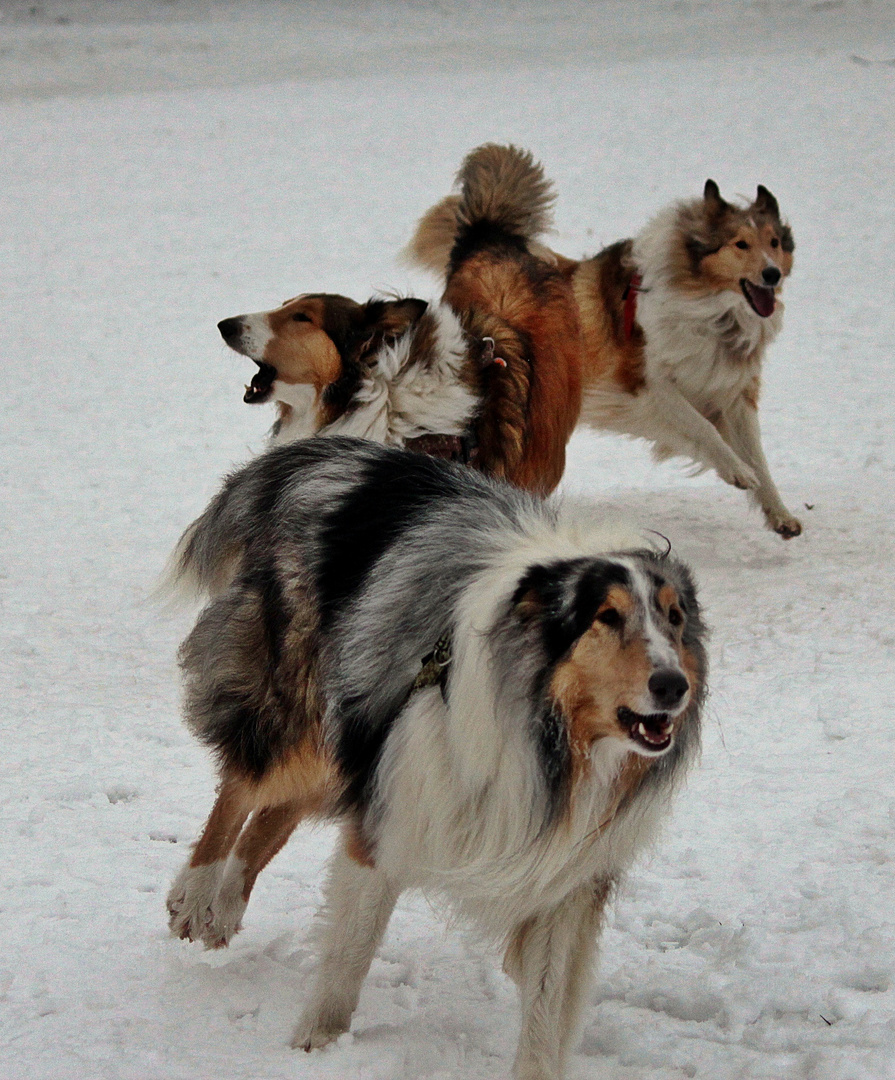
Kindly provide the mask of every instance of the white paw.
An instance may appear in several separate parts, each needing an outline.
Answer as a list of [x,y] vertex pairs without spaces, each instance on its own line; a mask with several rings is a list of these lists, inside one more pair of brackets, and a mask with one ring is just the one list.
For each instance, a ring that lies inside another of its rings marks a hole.
[[169,927],[173,935],[186,940],[203,942],[208,949],[226,946],[241,927],[241,919],[247,905],[229,880],[222,885],[224,862],[218,862],[210,865],[197,867],[186,866],[177,877],[168,895]]
[[223,871],[223,864],[218,862],[210,865],[193,867],[188,864],[183,868],[175,880],[167,897],[167,906],[169,914],[169,927],[173,935],[192,941],[199,939],[218,889]]
[[756,490],[759,486],[759,480],[753,469],[738,458],[732,455],[730,460],[717,469],[719,475],[724,481],[741,490]]
[[328,1010],[315,1008],[304,1015],[295,1030],[291,1043],[292,1049],[302,1049],[307,1052],[324,1047],[349,1030],[351,1017],[350,1013],[346,1014],[338,1010]]
[[793,538],[800,535],[802,531],[802,526],[799,520],[786,512],[780,513],[766,512],[766,519],[769,528],[786,540]]
[[202,939],[207,948],[227,947],[235,934],[242,930],[242,919],[248,903],[242,897],[242,873],[231,875],[228,870],[207,915]]

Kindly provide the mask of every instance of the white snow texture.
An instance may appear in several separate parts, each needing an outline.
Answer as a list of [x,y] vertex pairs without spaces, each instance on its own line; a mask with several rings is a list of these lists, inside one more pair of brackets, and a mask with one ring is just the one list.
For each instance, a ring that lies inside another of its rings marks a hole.
[[766,530],[743,493],[673,462],[655,466],[645,445],[619,436],[575,435],[564,487],[664,534],[695,568],[713,634],[711,692],[703,756],[651,856],[638,864],[614,904],[569,1080],[886,1080],[895,1074],[895,715],[892,545],[895,249],[895,13],[886,0],[569,0],[254,3],[250,0],[0,1],[0,347],[8,390],[2,402],[0,865],[0,1072],[6,1080],[451,1080],[507,1078],[518,1030],[516,995],[494,955],[414,894],[402,898],[362,993],[350,1034],[310,1056],[287,1047],[313,972],[312,923],[333,831],[302,828],[260,879],[240,932],[228,950],[213,953],[167,936],[164,898],[213,800],[213,765],[180,723],[175,651],[192,615],[160,615],[148,597],[179,532],[202,508],[224,472],[261,449],[273,411],[240,401],[255,366],[224,348],[215,322],[308,291],[336,291],[364,300],[377,288],[434,297],[438,286],[394,261],[422,211],[445,194],[465,152],[490,139],[530,147],[558,187],[556,249],[574,256],[632,234],[671,199],[697,195],[710,175],[731,198],[767,185],[792,223],[797,247],[782,332],[768,354],[761,418],[771,472],[806,532],[788,544]]

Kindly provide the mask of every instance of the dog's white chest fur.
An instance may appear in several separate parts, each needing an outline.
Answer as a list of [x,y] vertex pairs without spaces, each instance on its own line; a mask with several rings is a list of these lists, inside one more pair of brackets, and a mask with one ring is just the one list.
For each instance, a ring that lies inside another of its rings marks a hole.
[[651,382],[663,377],[673,382],[691,404],[707,417],[717,416],[745,391],[759,374],[764,346],[774,337],[780,318],[778,312],[768,320],[759,320],[748,312],[746,301],[729,291],[705,298],[684,297],[663,283],[658,282],[650,291],[641,295],[638,305],[638,320],[645,334],[645,371],[648,391]]

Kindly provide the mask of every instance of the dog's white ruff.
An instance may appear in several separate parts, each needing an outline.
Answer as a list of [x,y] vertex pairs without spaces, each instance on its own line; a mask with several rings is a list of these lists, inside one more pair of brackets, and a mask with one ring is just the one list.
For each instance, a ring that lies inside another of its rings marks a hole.
[[371,363],[369,371],[346,414],[318,430],[316,392],[313,387],[290,384],[277,380],[273,383],[274,397],[292,407],[292,414],[283,421],[273,439],[277,445],[316,435],[340,435],[366,438],[385,445],[400,446],[407,440],[426,433],[461,435],[466,433],[479,401],[460,378],[468,349],[466,337],[455,314],[444,304],[432,305],[422,319],[433,319],[435,332],[435,357],[430,363],[410,363],[417,328],[383,344]]

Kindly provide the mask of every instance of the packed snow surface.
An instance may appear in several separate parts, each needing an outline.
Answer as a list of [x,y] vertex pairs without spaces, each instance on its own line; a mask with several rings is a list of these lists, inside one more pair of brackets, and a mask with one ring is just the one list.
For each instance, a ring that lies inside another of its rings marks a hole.
[[261,449],[271,413],[240,401],[252,365],[225,350],[214,327],[219,318],[272,306],[301,291],[333,290],[364,299],[376,288],[436,295],[436,285],[394,261],[421,211],[445,193],[464,153],[487,139],[530,147],[559,187],[555,246],[573,256],[633,233],[668,200],[699,193],[708,175],[730,196],[769,186],[792,222],[797,245],[783,332],[768,356],[761,416],[771,471],[806,532],[787,544],[765,530],[741,493],[673,463],[655,467],[641,443],[580,433],[573,439],[566,488],[665,534],[695,568],[712,629],[712,686],[703,757],[653,854],[635,867],[614,906],[571,1080],[884,1080],[895,1075],[895,682],[893,678],[893,297],[895,293],[895,18],[887,2],[671,2],[290,4],[62,1],[0,4],[0,338],[7,391],[2,402],[2,750],[0,754],[0,1072],[8,1080],[277,1080],[495,1080],[508,1076],[518,1026],[516,999],[495,955],[413,893],[403,898],[368,979],[350,1035],[309,1057],[286,1046],[314,965],[309,934],[333,831],[303,828],[260,879],[242,931],[228,951],[210,952],[167,936],[164,896],[213,800],[214,770],[180,723],[175,649],[191,615],[162,615],[148,598],[171,546],[229,469]]

